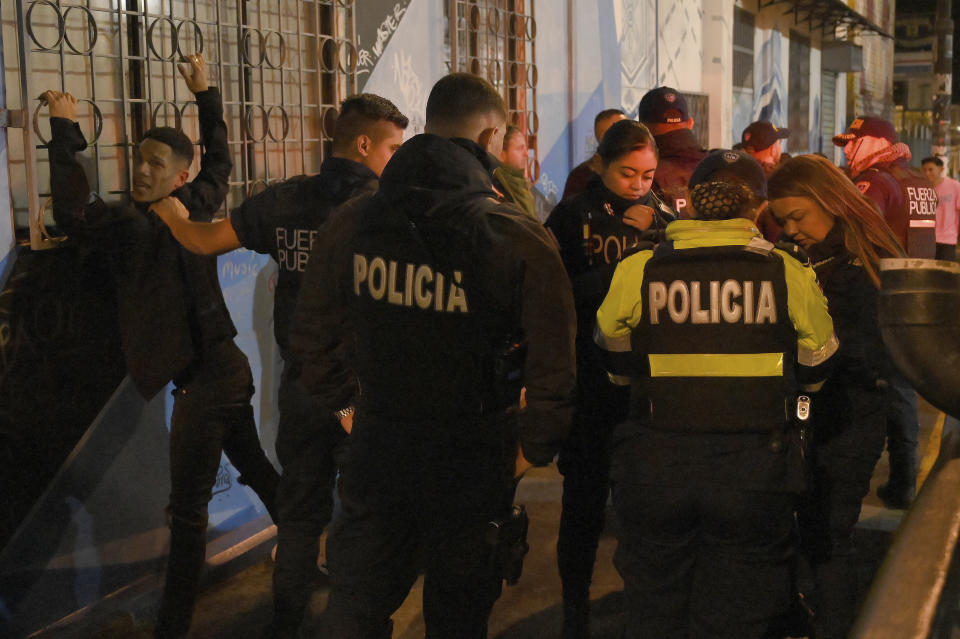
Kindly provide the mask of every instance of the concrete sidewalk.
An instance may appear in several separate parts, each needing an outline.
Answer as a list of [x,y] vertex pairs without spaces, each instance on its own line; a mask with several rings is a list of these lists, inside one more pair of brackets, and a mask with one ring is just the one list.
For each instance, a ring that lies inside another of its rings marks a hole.
[[[517,503],[525,503],[530,517],[529,549],[523,575],[517,586],[506,586],[491,615],[489,637],[503,639],[542,639],[559,637],[561,621],[561,595],[555,551],[560,510],[562,479],[554,466],[532,470],[519,486]],[[269,544],[258,555],[247,559],[247,567],[230,576],[209,575],[198,603],[190,637],[194,639],[253,639],[259,637],[272,615],[271,590],[272,561],[266,555]],[[103,602],[74,624],[41,634],[43,638],[65,639],[77,637],[122,638],[151,636],[148,624],[137,620],[151,620],[157,606],[159,582],[141,585],[139,592],[122,593],[111,601]],[[887,479],[886,453],[876,467],[870,493],[865,500],[857,534],[860,562],[859,579],[861,596],[865,594],[904,512],[885,510],[876,495],[876,488]],[[622,582],[612,563],[615,546],[616,520],[608,508],[608,525],[600,544],[591,594],[593,602],[592,630],[594,639],[618,639],[621,635]],[[422,577],[394,616],[394,639],[423,638],[424,626],[421,610]],[[940,439],[935,427],[941,415],[921,401],[920,458],[931,464]],[[327,598],[327,579],[320,575],[311,604],[308,630],[314,630]]]

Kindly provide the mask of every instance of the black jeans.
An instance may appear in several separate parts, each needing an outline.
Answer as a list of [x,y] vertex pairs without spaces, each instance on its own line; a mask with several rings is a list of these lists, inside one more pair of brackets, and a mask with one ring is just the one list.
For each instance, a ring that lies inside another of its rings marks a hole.
[[336,514],[328,542],[331,591],[323,623],[323,636],[329,639],[375,639],[391,637],[391,614],[401,605],[421,570],[425,571],[423,609],[427,639],[484,639],[487,635],[487,619],[502,587],[502,573],[491,561],[491,548],[484,540],[490,521],[504,515],[511,505],[515,484],[512,475],[517,440],[502,438],[497,424],[477,420],[454,423],[437,422],[413,424],[367,418],[358,410],[341,479],[342,510]]
[[915,485],[917,469],[917,451],[919,431],[917,394],[908,381],[898,373],[889,377],[886,402],[887,406],[886,430],[890,469],[889,476],[889,483],[892,488],[901,490]]
[[563,592],[565,617],[579,617],[579,621],[585,622],[589,605],[589,592],[599,539],[604,527],[607,501],[610,489],[611,438],[614,426],[626,418],[629,407],[629,388],[608,386],[595,389],[577,389],[580,395],[573,418],[572,428],[561,448],[557,466],[563,477],[562,507],[557,546],[557,557]]
[[883,450],[885,421],[888,416],[885,392],[840,384],[831,379],[814,401],[809,487],[802,499],[797,514],[802,548],[813,569],[816,592],[813,601],[816,613],[814,625],[818,639],[846,637],[854,618],[858,604],[854,530],[860,514],[862,501],[869,491],[872,474]]
[[279,477],[261,448],[250,402],[253,393],[252,376],[247,358],[233,342],[229,341],[209,350],[205,355],[203,364],[174,390],[174,406],[171,421],[170,447],[171,490],[168,513],[171,536],[165,584],[155,633],[157,637],[184,637],[189,630],[200,574],[204,565],[208,516],[207,508],[220,465],[221,453],[225,453],[245,482],[253,488],[272,515]]
[[753,491],[724,485],[722,476],[711,482],[692,482],[688,485],[670,485],[614,483],[613,502],[622,529],[614,562],[624,581],[626,638],[685,639],[695,637],[742,639],[775,637],[775,628],[790,605],[792,593],[790,561],[795,547],[793,511],[796,497],[790,493]]
[[283,468],[277,495],[278,527],[276,563],[273,574],[274,603],[273,638],[296,637],[312,593],[317,572],[318,538],[331,518],[333,510],[333,493],[340,460],[347,441],[347,435],[341,426],[306,390],[297,378],[296,367],[285,366],[279,392],[280,419],[276,444],[277,455]]

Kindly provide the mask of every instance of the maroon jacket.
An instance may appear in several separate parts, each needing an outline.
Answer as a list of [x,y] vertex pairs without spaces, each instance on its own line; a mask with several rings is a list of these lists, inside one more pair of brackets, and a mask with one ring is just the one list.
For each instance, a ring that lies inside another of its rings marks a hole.
[[[910,256],[932,258],[933,245],[926,236],[933,236],[934,228],[933,223],[937,202],[936,193],[929,181],[910,167],[906,158],[899,158],[892,162],[872,165],[852,179],[859,190],[876,203],[893,232]],[[922,226],[928,217],[931,222],[928,226]],[[911,228],[911,219],[915,220],[916,228]]]
[[654,179],[654,191],[671,207],[678,212],[682,219],[692,218],[692,211],[686,206],[689,201],[688,192],[688,182],[695,168],[706,155],[706,151],[702,149],[692,131],[688,129],[680,129],[655,137],[659,153],[659,160]]

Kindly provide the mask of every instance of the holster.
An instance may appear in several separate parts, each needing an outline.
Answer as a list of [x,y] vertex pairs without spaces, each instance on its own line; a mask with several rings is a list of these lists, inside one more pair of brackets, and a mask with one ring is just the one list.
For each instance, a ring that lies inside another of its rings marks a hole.
[[506,517],[491,521],[488,525],[485,539],[490,548],[490,566],[492,572],[500,574],[507,584],[512,585],[516,584],[522,573],[524,557],[530,549],[527,540],[529,521],[524,505],[514,505]]

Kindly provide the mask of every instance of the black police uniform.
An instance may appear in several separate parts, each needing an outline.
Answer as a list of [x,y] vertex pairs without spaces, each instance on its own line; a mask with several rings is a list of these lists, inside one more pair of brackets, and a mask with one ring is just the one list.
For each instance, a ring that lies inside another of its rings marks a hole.
[[[484,540],[489,523],[509,510],[514,489],[513,468],[518,439],[527,458],[536,465],[550,462],[568,428],[574,392],[574,313],[570,288],[555,248],[540,225],[515,208],[494,202],[485,151],[471,141],[419,135],[407,142],[387,164],[377,195],[342,207],[329,222],[332,231],[319,237],[309,264],[290,340],[303,364],[302,382],[330,412],[354,404],[357,410],[341,486],[342,512],[336,515],[328,545],[332,589],[324,622],[325,636],[341,638],[389,636],[389,617],[401,603],[422,567],[426,570],[423,605],[428,637],[485,637],[488,614],[501,589],[502,577]],[[519,392],[494,371],[519,331],[527,338],[526,365],[521,379],[526,388],[527,409],[518,415],[508,409]]]
[[862,500],[869,491],[874,468],[883,451],[888,400],[882,386],[897,371],[882,340],[877,319],[878,291],[859,260],[847,251],[841,225],[837,223],[823,241],[809,247],[809,255],[824,291],[840,342],[834,370],[822,389],[813,397],[812,432],[809,484],[798,510],[801,544],[814,572],[815,592],[811,598],[815,610],[814,623],[818,637],[846,637],[857,608],[857,574],[853,533],[860,514]]
[[[569,634],[586,632],[589,603],[589,591],[599,538],[604,526],[606,504],[609,492],[609,444],[613,427],[626,418],[629,404],[629,389],[609,382],[600,349],[592,342],[596,313],[608,289],[616,265],[624,255],[641,247],[649,248],[657,227],[664,228],[674,215],[651,194],[638,201],[626,200],[610,191],[596,175],[584,192],[559,204],[544,224],[558,240],[561,256],[572,284],[577,313],[577,403],[570,434],[561,449],[557,466],[564,477],[562,508],[557,549],[559,570],[563,587],[565,623]],[[623,213],[636,203],[655,207],[656,217],[651,232],[644,232],[623,222]]]
[[377,175],[363,164],[342,158],[331,157],[324,160],[318,175],[297,177],[270,187],[231,212],[230,222],[243,247],[272,256],[279,268],[274,299],[274,333],[285,362],[278,394],[280,417],[275,450],[283,469],[277,494],[277,552],[273,578],[274,616],[271,632],[274,637],[295,637],[310,598],[316,572],[317,540],[332,516],[334,483],[346,435],[339,422],[310,396],[299,381],[300,366],[290,351],[288,335],[301,283],[313,242],[332,210],[350,198],[373,194],[377,186]]
[[[791,602],[790,556],[794,547],[793,508],[802,480],[798,437],[786,422],[796,403],[795,382],[823,378],[825,365],[836,346],[825,304],[812,272],[763,241],[746,219],[714,222],[678,221],[667,227],[667,240],[655,252],[643,251],[620,263],[606,299],[598,312],[598,343],[610,352],[611,372],[633,378],[630,419],[615,431],[612,469],[614,504],[622,530],[614,561],[625,582],[626,637],[725,637],[741,639],[767,637]],[[798,360],[809,365],[794,368]]]
[[[250,402],[254,389],[248,360],[232,340],[236,333],[220,289],[215,258],[195,255],[182,248],[162,221],[143,204],[108,205],[90,191],[86,175],[73,155],[87,146],[76,122],[52,117],[50,152],[55,222],[83,247],[105,258],[118,282],[118,313],[124,355],[130,377],[145,398],[151,398],[172,380],[175,385],[170,437],[171,492],[168,510],[171,538],[166,581],[156,629],[157,637],[178,637],[187,635],[206,547],[207,509],[223,451],[241,474],[241,478],[255,490],[273,516],[278,476],[261,448]],[[182,201],[195,221],[210,221],[226,195],[231,164],[219,90],[212,88],[196,95],[204,152],[198,177],[171,194]]]

